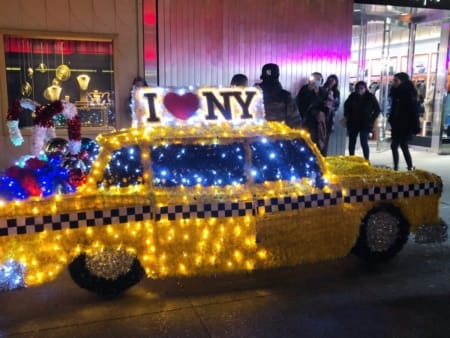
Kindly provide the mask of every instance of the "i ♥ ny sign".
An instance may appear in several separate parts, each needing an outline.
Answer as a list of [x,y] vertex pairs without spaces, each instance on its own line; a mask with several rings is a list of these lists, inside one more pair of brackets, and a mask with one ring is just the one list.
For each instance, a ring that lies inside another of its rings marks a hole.
[[153,123],[161,123],[168,124],[176,122],[188,123],[201,121],[206,122],[224,121],[237,122],[258,120],[264,118],[264,110],[261,89],[254,87],[200,87],[195,89],[183,88],[143,87],[139,87],[132,90],[132,96],[133,126],[138,127]]

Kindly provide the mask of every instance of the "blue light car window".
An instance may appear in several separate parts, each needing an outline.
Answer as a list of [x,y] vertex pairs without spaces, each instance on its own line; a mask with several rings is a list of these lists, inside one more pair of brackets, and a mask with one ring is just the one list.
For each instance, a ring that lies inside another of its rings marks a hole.
[[199,184],[203,186],[210,186],[215,185],[220,186],[242,184],[246,182],[244,170],[245,160],[245,156],[244,145],[237,143],[227,144],[191,145],[175,144],[151,147],[151,159],[154,185],[167,187],[184,185],[185,186],[191,186]]
[[143,182],[143,170],[141,158],[141,152],[139,147],[136,145],[134,146],[126,147],[113,151],[111,159],[105,169],[103,177],[101,182],[98,182],[98,186],[111,186],[126,187],[131,185],[142,184]]
[[315,155],[303,139],[284,140],[271,140],[266,138],[262,138],[251,144],[252,156],[252,166],[251,173],[255,183],[262,183],[265,181],[288,180],[294,180],[304,178],[312,179],[317,186],[323,185],[322,173],[319,164],[318,160]]

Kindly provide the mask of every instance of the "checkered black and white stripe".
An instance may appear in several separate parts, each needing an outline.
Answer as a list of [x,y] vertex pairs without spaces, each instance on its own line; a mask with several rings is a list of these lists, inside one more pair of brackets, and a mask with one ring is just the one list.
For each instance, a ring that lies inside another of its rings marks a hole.
[[271,213],[336,205],[343,202],[348,203],[355,203],[369,201],[379,201],[437,194],[441,191],[441,187],[433,182],[425,183],[409,184],[392,186],[354,189],[350,189],[344,196],[342,191],[334,191],[330,193],[322,193],[300,196],[292,196],[276,197],[265,199],[259,199],[255,201],[246,201],[164,206],[153,208],[149,205],[118,208],[106,210],[93,210],[84,212],[66,213],[51,215],[0,219],[0,236],[8,236],[48,231],[116,224],[147,220],[170,220],[204,218],[221,218],[254,215],[263,208],[264,213]]
[[151,208],[150,204],[141,206],[127,207],[105,210],[93,210],[84,212],[68,213],[29,217],[21,217],[13,219],[8,219],[0,220],[0,236],[5,236],[41,232],[45,230],[54,230],[73,229],[85,227],[114,224],[118,224],[152,219]]
[[268,199],[262,199],[257,201],[258,209],[262,207],[265,213],[294,210],[309,208],[320,207],[327,206],[336,205],[342,197],[342,192],[340,191],[329,193],[323,193],[300,196],[295,196],[275,197]]
[[185,205],[173,205],[160,207],[155,209],[155,220],[158,221],[163,219],[168,220],[172,220],[196,218],[219,218],[252,215],[253,213],[253,202],[249,201],[241,201],[237,202],[227,202],[213,203]]
[[371,201],[377,201],[397,199],[429,195],[440,193],[440,187],[434,182],[429,182],[427,183],[407,184],[403,185],[379,187],[355,189],[350,189],[344,199],[345,203],[353,203]]

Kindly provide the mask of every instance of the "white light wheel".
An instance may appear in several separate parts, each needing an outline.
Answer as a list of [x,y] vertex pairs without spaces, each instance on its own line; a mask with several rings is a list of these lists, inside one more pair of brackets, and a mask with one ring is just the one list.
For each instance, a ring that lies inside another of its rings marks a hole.
[[102,296],[114,296],[123,292],[127,289],[136,284],[144,277],[145,272],[141,265],[136,257],[122,250],[117,250],[108,249],[88,254],[83,253],[76,257],[69,265],[69,271],[72,278],[78,286]]
[[360,225],[360,234],[354,247],[352,253],[365,260],[373,263],[386,261],[391,259],[400,251],[407,240],[409,235],[409,223],[403,216],[397,207],[390,205],[381,205],[370,210]]
[[389,212],[383,210],[376,213],[369,215],[366,220],[366,228],[367,244],[370,249],[375,252],[384,252],[386,251],[395,244],[399,231],[399,219],[393,215]]

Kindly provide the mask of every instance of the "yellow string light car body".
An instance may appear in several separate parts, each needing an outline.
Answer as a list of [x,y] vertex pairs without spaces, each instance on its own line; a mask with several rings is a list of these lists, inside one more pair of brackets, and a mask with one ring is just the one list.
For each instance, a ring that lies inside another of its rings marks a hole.
[[444,233],[439,215],[439,201],[442,190],[441,177],[425,171],[395,172],[386,168],[373,167],[363,158],[338,156],[322,157],[306,132],[287,127],[284,123],[259,120],[234,124],[228,121],[158,124],[144,125],[138,122],[132,128],[98,136],[100,150],[85,184],[72,194],[7,202],[0,204],[0,288],[11,289],[15,287],[36,285],[53,279],[68,265],[73,278],[80,286],[100,294],[116,294],[136,283],[144,275],[150,278],[205,275],[249,271],[333,259],[353,253],[371,262],[389,260],[400,250],[412,232],[423,239],[441,241]]

